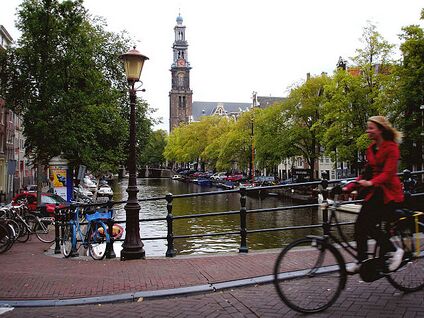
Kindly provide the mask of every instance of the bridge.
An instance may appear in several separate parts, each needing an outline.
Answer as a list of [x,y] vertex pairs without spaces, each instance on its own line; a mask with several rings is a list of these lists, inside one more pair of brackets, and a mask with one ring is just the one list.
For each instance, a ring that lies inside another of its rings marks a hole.
[[141,168],[143,169],[138,169],[138,177],[147,178],[171,178],[174,173],[171,169],[157,168]]

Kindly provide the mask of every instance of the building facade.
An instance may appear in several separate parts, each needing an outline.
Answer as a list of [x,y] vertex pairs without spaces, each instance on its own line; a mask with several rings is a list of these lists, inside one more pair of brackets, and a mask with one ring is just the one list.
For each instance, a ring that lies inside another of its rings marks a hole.
[[[23,133],[22,119],[11,110],[6,107],[6,100],[0,95],[0,202],[9,202],[16,193],[25,186],[34,182],[34,171],[25,156],[25,139]],[[4,26],[0,25],[0,50],[5,50],[13,44],[13,39],[7,31]]]

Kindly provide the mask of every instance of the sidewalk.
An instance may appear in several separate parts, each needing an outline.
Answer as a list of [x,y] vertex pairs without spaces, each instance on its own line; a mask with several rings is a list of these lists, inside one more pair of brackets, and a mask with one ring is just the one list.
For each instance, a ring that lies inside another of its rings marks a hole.
[[48,244],[42,243],[35,238],[23,244],[17,243],[8,252],[0,255],[0,304],[16,300],[53,300],[106,296],[144,292],[144,298],[147,291],[151,294],[160,296],[160,291],[178,288],[195,286],[201,291],[213,291],[213,284],[265,275],[271,275],[273,265],[278,251],[266,252],[252,252],[245,254],[234,254],[198,256],[179,256],[172,258],[159,257],[140,260],[120,261],[119,258],[109,260],[95,261],[88,257],[81,257],[64,259],[61,254],[54,255],[53,251]]

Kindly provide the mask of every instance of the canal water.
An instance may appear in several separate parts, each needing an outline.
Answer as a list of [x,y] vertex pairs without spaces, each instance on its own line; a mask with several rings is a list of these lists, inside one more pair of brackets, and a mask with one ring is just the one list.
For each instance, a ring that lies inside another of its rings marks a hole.
[[[173,203],[173,216],[214,212],[235,211],[240,211],[240,193],[228,193],[215,187],[202,187],[196,184],[169,179],[160,179],[138,178],[137,182],[139,191],[138,198],[147,198],[164,196],[169,193],[180,194],[216,191],[222,194],[211,196],[202,196],[190,198],[174,198]],[[251,230],[316,224],[320,224],[322,217],[317,208],[305,208],[275,212],[253,213],[247,215],[247,229]],[[174,235],[187,235],[207,233],[236,232],[240,230],[240,215],[229,215],[175,220],[173,225]],[[174,247],[178,255],[185,254],[202,254],[222,252],[237,252],[240,245],[240,235],[224,235],[220,236],[179,239],[174,239]],[[310,234],[318,235],[322,234],[322,229],[305,229],[248,234],[247,243],[249,250],[256,250],[282,247],[295,239]],[[271,196],[260,199],[248,196],[246,204],[248,210],[289,206],[300,204],[287,199]],[[166,203],[165,200],[141,202],[140,219],[164,218],[167,214]],[[140,232],[142,238],[159,237],[166,237],[167,233],[166,221],[140,222]],[[165,256],[167,240],[161,239],[159,240],[143,240],[146,256]],[[123,201],[127,199],[127,178],[113,182],[114,201]],[[115,206],[115,220],[125,220],[124,204]],[[352,236],[352,226],[344,226],[344,231],[348,236]],[[355,217],[346,214],[340,221],[352,221]],[[119,255],[116,245],[121,243],[115,242],[115,251]]]

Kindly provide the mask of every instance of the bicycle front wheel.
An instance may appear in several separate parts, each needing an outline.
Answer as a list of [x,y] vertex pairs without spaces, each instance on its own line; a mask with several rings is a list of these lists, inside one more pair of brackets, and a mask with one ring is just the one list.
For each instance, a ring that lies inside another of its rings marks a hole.
[[88,243],[89,253],[91,257],[95,260],[103,260],[106,254],[106,238],[105,234],[107,229],[102,225],[98,223],[95,223],[90,226],[90,231],[88,235],[88,239],[89,239]]
[[63,240],[61,246],[62,253],[66,259],[67,258],[70,257],[72,252],[72,241],[74,234],[74,226],[71,224],[67,224],[64,229],[63,232]]
[[10,249],[13,244],[14,240],[10,237],[15,234],[13,233],[11,233],[11,229],[9,228],[7,224],[0,222],[0,254],[5,252]]
[[310,238],[308,237],[294,241],[281,251],[277,259],[274,268],[274,284],[278,294],[285,304],[295,311],[306,313],[313,313],[323,311],[332,305],[337,299],[345,285],[346,281],[346,273],[343,259],[339,252],[331,245],[319,238]]
[[51,243],[55,241],[55,235],[54,222],[50,220],[39,220],[39,222],[35,225],[35,229],[34,230],[37,237],[41,242],[47,243]]
[[387,277],[388,281],[396,288],[405,292],[412,292],[420,290],[424,288],[424,239],[422,233],[414,233],[411,229],[407,228],[400,231],[397,236],[392,237],[391,239],[394,244],[404,250],[404,255],[403,260],[399,268],[395,271],[390,273]]
[[17,219],[17,221],[10,220],[8,221],[13,221],[16,225],[14,228],[16,232],[16,235],[15,239],[19,242],[24,243],[28,241],[29,240],[29,236],[30,234],[28,229],[23,220]]

